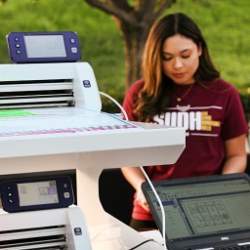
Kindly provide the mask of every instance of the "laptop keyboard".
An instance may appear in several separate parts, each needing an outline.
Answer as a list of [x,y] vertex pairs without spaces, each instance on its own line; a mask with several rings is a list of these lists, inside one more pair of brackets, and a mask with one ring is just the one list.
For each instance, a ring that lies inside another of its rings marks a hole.
[[235,245],[237,246],[233,246],[223,247],[215,248],[215,250],[250,250],[250,245],[242,246]]
[[250,250],[250,242],[247,243],[242,243],[242,245],[239,244],[235,245],[226,246],[214,247],[198,248],[191,248],[186,250]]
[[215,250],[250,250],[250,242],[246,242],[244,243],[240,243],[236,245],[226,246],[220,247],[216,247]]
[[235,245],[236,244],[227,246],[212,247],[198,248],[197,247],[195,248],[189,248],[185,250],[250,250],[250,242],[245,242],[247,243],[242,243]]

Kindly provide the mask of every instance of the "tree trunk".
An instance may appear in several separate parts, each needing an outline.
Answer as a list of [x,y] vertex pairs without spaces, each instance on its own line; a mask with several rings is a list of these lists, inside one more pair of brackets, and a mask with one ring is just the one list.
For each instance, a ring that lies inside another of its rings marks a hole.
[[149,24],[143,24],[146,26],[142,27],[138,27],[132,26],[124,22],[120,22],[119,20],[116,20],[119,30],[120,30],[124,40],[125,55],[126,59],[125,63],[126,77],[126,87],[128,87],[135,81],[141,78],[142,76],[141,64],[142,62],[142,56],[146,39],[148,35],[149,29],[144,27],[151,27],[151,25]]
[[142,76],[141,68],[142,56],[143,51],[146,37],[145,30],[138,28],[136,29],[133,27],[122,25],[121,29],[124,41],[125,55],[126,59],[125,63],[126,75],[126,83],[127,87],[135,81],[141,78]]
[[163,12],[167,8],[168,8],[178,0],[136,0],[132,1],[124,0],[84,0],[89,4],[104,11],[109,14],[113,16],[118,27],[124,40],[125,52],[126,62],[125,60],[126,78],[126,87],[128,87],[135,81],[141,78],[142,76],[141,64],[143,59],[142,56],[144,47],[149,31],[153,24],[156,20]]

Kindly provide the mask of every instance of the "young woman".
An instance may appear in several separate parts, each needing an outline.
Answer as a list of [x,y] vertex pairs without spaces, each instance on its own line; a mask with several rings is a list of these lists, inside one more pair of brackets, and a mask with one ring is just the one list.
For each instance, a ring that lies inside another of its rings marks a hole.
[[[184,126],[186,130],[186,148],[174,165],[154,166],[146,166],[145,170],[152,180],[219,174],[224,174],[244,172],[246,167],[246,154],[245,143],[247,131],[247,126],[241,101],[237,90],[230,84],[220,78],[220,74],[211,61],[206,42],[199,28],[189,17],[181,13],[167,15],[158,21],[152,28],[145,46],[143,66],[143,79],[134,83],[127,92],[124,101],[123,106],[127,113],[130,120],[156,123],[171,126]],[[145,198],[141,190],[141,184],[146,180],[139,167],[122,168],[123,174],[136,191],[134,199],[131,226],[138,230],[155,226]]]

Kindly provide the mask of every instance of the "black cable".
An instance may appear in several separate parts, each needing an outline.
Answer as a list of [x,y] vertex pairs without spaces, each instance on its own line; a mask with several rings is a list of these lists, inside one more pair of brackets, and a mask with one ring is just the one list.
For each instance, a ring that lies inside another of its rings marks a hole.
[[150,239],[146,240],[133,247],[127,250],[132,250],[136,249],[142,245],[146,243],[151,241],[156,242],[154,239]]

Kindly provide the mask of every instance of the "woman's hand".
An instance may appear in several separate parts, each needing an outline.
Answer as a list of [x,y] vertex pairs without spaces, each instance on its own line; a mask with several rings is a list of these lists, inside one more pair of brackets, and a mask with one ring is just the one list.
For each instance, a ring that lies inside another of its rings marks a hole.
[[141,184],[145,181],[145,177],[140,168],[138,167],[126,167],[121,169],[122,172],[127,181],[130,183],[135,190],[136,192],[136,200],[141,206],[143,208],[147,211],[150,211],[148,204],[141,188]]
[[236,137],[229,140],[225,141],[225,162],[222,170],[222,174],[243,173],[246,169],[247,162],[246,145],[245,147],[246,141],[246,135],[243,135]]
[[150,211],[150,209],[146,199],[140,186],[137,190],[136,196],[136,200],[144,210],[149,211]]

